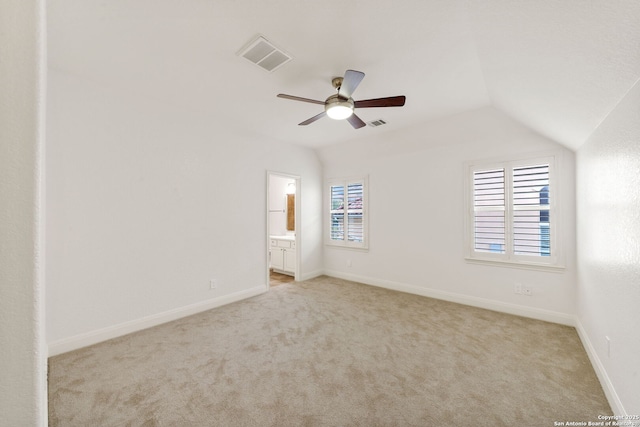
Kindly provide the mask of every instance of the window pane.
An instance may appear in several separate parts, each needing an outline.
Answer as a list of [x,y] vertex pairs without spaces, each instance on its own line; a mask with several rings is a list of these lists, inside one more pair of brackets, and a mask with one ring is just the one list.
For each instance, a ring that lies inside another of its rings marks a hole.
[[347,196],[348,203],[347,210],[348,222],[347,226],[348,232],[348,241],[355,242],[363,242],[364,238],[363,209],[362,210],[363,202],[363,183],[348,183]]
[[504,206],[504,191],[505,187],[504,180],[505,175],[503,169],[499,169],[497,170],[480,171],[474,173],[474,207],[491,206]]
[[363,183],[358,183],[356,184],[348,184],[348,209],[350,210],[357,209],[362,210],[363,194]]
[[331,240],[344,240],[344,213],[331,213],[331,221],[330,236]]
[[344,186],[331,186],[331,211],[338,210],[344,210]]
[[[541,222],[540,219],[542,211],[538,210],[533,210],[527,211],[523,210],[514,212],[514,234],[513,238],[514,246],[514,254],[519,255],[546,256],[550,256],[550,227],[549,222]],[[545,217],[549,218],[548,210]]]
[[541,165],[537,166],[514,168],[513,173],[513,204],[516,206],[532,206],[549,205],[549,165]]
[[550,242],[550,225],[549,204],[550,200],[549,185],[549,164],[513,168],[513,203],[514,207],[513,218],[513,234],[514,251],[515,255],[549,256],[551,251]]
[[505,253],[505,174],[504,169],[482,171],[474,172],[473,180],[474,186],[474,250],[484,252]]
[[344,240],[344,186],[331,186],[331,213],[330,236],[330,240]]
[[474,213],[474,250],[484,252],[505,253],[505,220],[503,211],[480,211]]
[[363,216],[362,212],[356,213],[348,212],[348,240],[354,242],[363,242],[364,235],[363,228]]

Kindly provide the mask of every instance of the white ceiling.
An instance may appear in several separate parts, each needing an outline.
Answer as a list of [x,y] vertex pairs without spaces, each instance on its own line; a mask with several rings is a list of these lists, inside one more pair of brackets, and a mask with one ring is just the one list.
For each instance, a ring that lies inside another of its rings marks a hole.
[[[169,103],[181,111],[203,113],[213,121],[251,135],[315,147],[410,126],[490,104],[531,128],[571,148],[578,148],[640,78],[640,0],[587,0],[320,0],[49,0],[48,7],[48,59],[50,69],[159,103]],[[322,111],[322,106],[275,98],[278,92],[321,100],[334,93],[330,78],[343,75],[346,69],[362,70],[367,75],[353,96],[355,100],[400,95],[408,97],[404,108],[357,109],[357,114],[366,122],[381,118],[390,124],[377,128],[352,129],[349,124],[325,118],[306,127],[296,124]],[[295,58],[274,73],[267,73],[236,54],[259,33]]]

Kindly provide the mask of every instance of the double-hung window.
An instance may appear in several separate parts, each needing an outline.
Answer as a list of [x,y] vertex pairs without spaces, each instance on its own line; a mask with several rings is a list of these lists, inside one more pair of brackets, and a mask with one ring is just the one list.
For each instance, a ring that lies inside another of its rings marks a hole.
[[366,249],[368,245],[367,208],[367,178],[353,178],[351,179],[331,179],[328,184],[329,202],[329,231],[327,244],[339,246]]
[[490,261],[529,265],[558,266],[560,248],[557,236],[557,230],[560,223],[557,209],[559,194],[556,183],[554,156],[533,159],[486,164],[474,164],[468,166],[468,180],[467,203],[468,207],[467,228],[467,258],[476,261]]

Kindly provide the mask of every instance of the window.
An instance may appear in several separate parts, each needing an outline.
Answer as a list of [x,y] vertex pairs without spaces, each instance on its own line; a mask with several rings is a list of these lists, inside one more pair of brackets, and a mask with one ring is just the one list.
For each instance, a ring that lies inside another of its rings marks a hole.
[[469,209],[467,233],[468,247],[468,260],[505,262],[532,265],[557,266],[559,249],[556,237],[559,222],[556,212],[558,193],[554,186],[554,157],[545,157],[536,159],[469,166],[469,181],[467,201]]
[[367,204],[366,206],[367,198],[366,194],[367,188],[366,178],[351,179],[331,180],[329,183],[329,233],[327,244],[339,246],[358,248],[367,248],[368,244],[367,227]]

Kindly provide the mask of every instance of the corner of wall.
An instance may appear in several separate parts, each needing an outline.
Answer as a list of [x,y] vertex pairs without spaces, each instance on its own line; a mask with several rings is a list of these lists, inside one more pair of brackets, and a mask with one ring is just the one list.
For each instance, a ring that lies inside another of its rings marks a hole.
[[621,401],[617,394],[615,389],[591,341],[579,318],[576,315],[575,326],[580,339],[585,349],[590,361],[599,380],[609,403],[612,409],[615,414],[626,414]]

